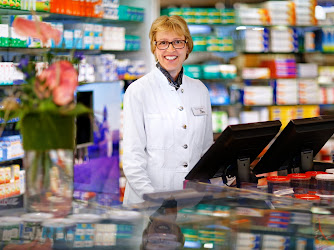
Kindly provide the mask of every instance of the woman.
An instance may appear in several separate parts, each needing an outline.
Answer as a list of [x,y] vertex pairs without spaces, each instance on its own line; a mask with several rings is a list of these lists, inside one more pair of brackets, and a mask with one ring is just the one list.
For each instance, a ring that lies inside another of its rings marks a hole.
[[213,143],[211,106],[208,91],[203,82],[188,77],[183,74],[183,62],[187,59],[193,48],[193,42],[185,20],[179,16],[161,16],[153,22],[149,34],[151,46],[151,50],[155,57],[157,62],[156,68],[130,85],[127,90],[124,97],[123,170],[127,180],[124,198],[124,205],[142,202],[142,194],[149,193],[182,189],[184,178]]

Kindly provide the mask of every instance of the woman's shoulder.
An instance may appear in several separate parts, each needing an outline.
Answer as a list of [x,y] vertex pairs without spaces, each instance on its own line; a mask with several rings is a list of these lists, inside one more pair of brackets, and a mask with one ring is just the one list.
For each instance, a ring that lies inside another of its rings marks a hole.
[[138,91],[145,90],[146,87],[147,89],[147,85],[149,85],[151,81],[149,80],[152,76],[151,77],[152,72],[150,72],[148,73],[131,83],[127,89],[128,92],[128,90],[133,91]]
[[198,88],[201,90],[207,90],[207,88],[203,82],[201,80],[192,78],[188,76],[184,75],[184,79],[190,84],[191,84],[191,86]]

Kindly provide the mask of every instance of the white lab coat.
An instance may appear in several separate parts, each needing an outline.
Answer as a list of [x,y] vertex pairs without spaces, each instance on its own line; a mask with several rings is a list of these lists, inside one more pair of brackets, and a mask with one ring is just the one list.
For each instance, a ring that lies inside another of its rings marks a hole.
[[124,121],[123,144],[123,168],[127,181],[123,205],[138,203],[143,201],[142,197],[144,193],[182,189],[184,178],[213,143],[212,122],[211,105],[208,90],[202,82],[183,75],[181,87],[177,90],[169,84],[167,79],[157,67],[149,73],[131,84],[126,91],[124,98]]

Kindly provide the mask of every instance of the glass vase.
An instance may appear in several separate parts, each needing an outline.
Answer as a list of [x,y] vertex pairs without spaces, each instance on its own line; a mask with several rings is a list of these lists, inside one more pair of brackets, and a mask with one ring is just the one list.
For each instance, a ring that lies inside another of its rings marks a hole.
[[21,126],[21,130],[25,155],[23,160],[23,164],[26,174],[25,208],[29,212],[42,212],[51,213],[56,217],[64,217],[71,212],[73,192],[73,159],[75,140],[75,125],[73,116],[69,116],[44,112],[46,113],[31,113],[23,117]]
[[25,155],[23,163],[26,171],[26,182],[25,205],[28,212],[42,212],[51,213],[56,217],[64,217],[71,212],[73,191],[73,150],[53,149],[55,150],[42,150],[44,151],[31,150],[25,151]]

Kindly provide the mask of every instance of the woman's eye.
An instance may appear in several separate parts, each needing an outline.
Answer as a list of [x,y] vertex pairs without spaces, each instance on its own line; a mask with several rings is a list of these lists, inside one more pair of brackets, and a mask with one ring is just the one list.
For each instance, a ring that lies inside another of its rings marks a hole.
[[165,41],[160,41],[159,44],[162,45],[166,45],[168,43]]
[[177,45],[182,43],[182,41],[180,40],[175,40],[174,43],[175,44]]

